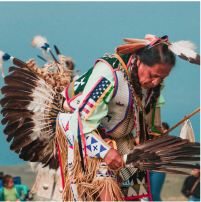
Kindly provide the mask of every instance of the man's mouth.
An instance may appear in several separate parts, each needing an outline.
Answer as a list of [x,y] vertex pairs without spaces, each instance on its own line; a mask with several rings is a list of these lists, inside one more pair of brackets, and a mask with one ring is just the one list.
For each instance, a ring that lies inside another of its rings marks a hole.
[[148,84],[150,83],[144,83],[140,85],[142,86],[142,87],[146,89],[153,88],[154,87],[152,83]]

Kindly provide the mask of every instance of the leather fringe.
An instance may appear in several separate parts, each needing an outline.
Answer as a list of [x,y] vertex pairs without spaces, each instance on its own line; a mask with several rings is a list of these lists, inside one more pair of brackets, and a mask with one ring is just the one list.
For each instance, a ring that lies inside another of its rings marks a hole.
[[100,167],[101,159],[97,158],[91,158],[87,157],[87,164],[85,174],[82,169],[78,143],[75,139],[73,148],[74,156],[73,164],[68,168],[68,143],[66,138],[64,134],[57,121],[56,132],[56,138],[58,142],[60,150],[62,164],[62,168],[65,186],[64,187],[63,193],[62,197],[63,201],[74,201],[71,189],[71,183],[72,181],[76,183],[76,188],[78,195],[78,199],[81,201],[85,201],[87,198],[87,201],[94,201],[99,197],[101,192],[104,188],[108,188],[110,195],[112,201],[122,201],[123,197],[120,189],[115,181],[111,177],[96,178],[96,172]]
[[[98,177],[93,180],[92,183],[82,183],[82,186],[85,187],[85,191],[86,191],[90,190],[88,196],[87,194],[88,198],[86,199],[96,201],[100,196],[102,192],[104,189],[107,190],[108,190],[110,198],[110,201],[124,201],[123,198],[123,196],[121,190],[118,185],[116,181],[117,180],[110,177]],[[105,196],[106,195],[108,194],[107,191],[106,192]],[[102,200],[106,201],[106,198]]]
[[[61,128],[59,125],[58,121],[58,117],[57,119],[56,126],[56,133],[55,138],[56,136],[56,141],[58,141],[60,152],[62,164],[62,171],[65,171],[68,166],[68,143],[66,137]],[[63,172],[64,182],[65,183],[66,176],[65,174],[67,173]]]

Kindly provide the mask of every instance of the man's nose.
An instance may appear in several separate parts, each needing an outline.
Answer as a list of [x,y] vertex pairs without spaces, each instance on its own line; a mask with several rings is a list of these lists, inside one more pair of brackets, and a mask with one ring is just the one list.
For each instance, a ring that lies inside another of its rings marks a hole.
[[152,81],[152,82],[154,85],[155,86],[156,86],[160,83],[161,79],[159,78],[157,78]]

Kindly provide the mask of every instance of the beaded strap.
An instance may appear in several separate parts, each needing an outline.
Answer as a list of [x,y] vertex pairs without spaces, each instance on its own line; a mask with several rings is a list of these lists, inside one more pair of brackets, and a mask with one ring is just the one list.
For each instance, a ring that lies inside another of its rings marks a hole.
[[143,114],[144,119],[146,115],[146,113],[144,107],[143,107],[140,99],[135,92],[135,91],[131,82],[132,80],[132,79],[123,60],[122,59],[118,54],[113,54],[113,56],[114,56],[118,59],[120,63],[118,67],[120,71],[121,70],[124,74],[124,77],[130,86],[131,88],[133,99],[136,103],[139,109],[139,112],[140,110]]

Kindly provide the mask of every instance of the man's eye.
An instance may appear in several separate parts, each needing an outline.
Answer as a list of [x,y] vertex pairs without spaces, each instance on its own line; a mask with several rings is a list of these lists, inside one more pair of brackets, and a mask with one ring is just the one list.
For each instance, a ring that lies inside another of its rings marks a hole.
[[153,77],[158,78],[159,76],[158,75],[154,75]]
[[149,74],[150,78],[153,78],[153,75]]

